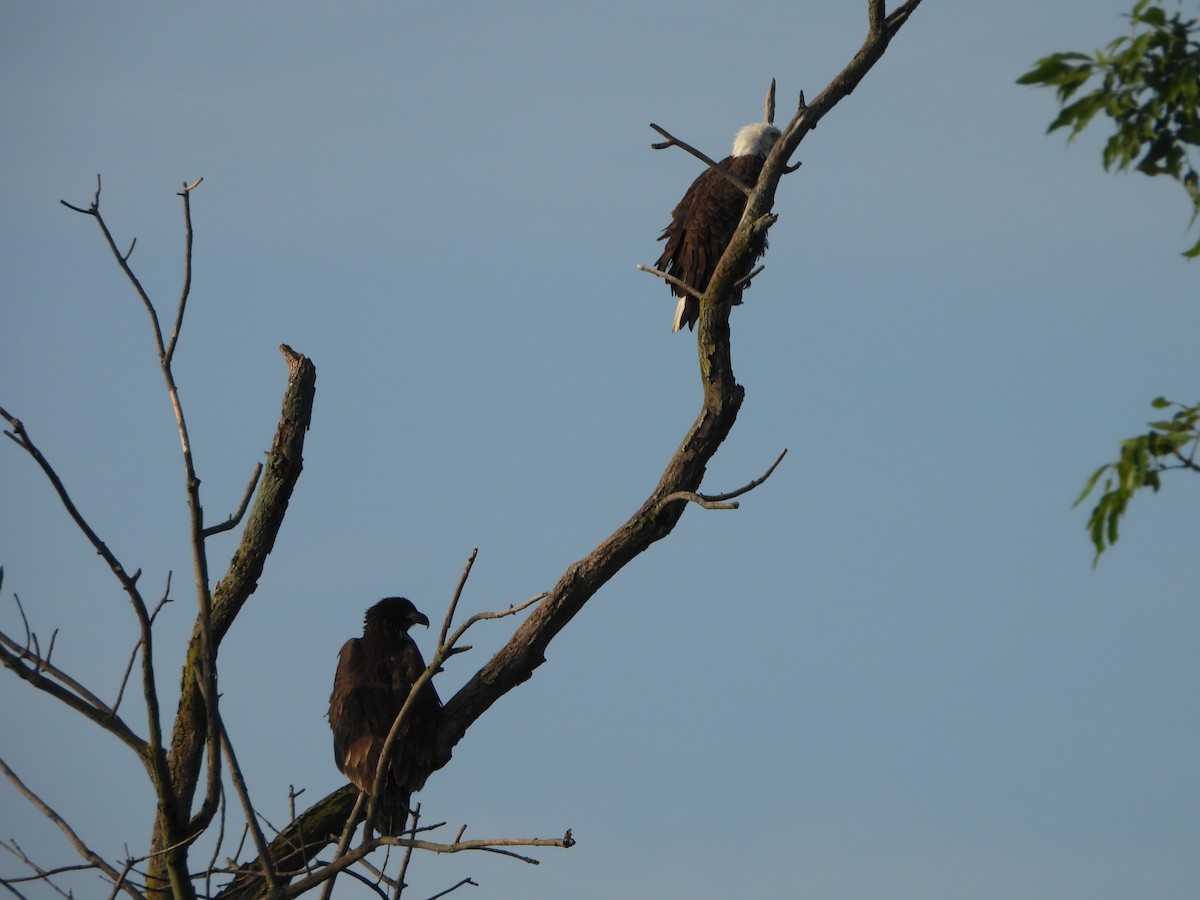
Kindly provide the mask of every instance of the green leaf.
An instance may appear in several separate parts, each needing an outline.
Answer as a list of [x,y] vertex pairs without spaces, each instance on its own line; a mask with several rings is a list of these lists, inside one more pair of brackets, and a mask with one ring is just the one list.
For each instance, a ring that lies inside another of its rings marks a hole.
[[1091,492],[1099,479],[1111,466],[1111,464],[1104,464],[1094,471],[1086,483],[1082,491],[1072,505],[1073,508],[1078,507]]
[[[1091,58],[1085,54],[1079,53],[1058,53],[1041,59],[1036,62],[1033,69],[1018,78],[1015,83],[1025,85],[1050,84],[1057,83],[1053,79],[1060,78],[1065,74],[1079,69],[1090,70],[1091,66]],[[1067,65],[1068,60],[1082,60],[1087,65],[1080,67]]]
[[[1136,6],[1132,18],[1135,23],[1145,23],[1160,28],[1165,26],[1167,19],[1165,11],[1158,7],[1151,7],[1139,12]],[[1138,6],[1144,6],[1140,2]]]

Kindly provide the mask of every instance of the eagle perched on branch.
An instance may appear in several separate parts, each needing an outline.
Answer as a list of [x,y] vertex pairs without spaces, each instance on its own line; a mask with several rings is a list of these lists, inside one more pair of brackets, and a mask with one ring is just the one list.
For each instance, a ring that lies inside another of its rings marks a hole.
[[[426,669],[426,663],[407,629],[416,624],[429,625],[428,619],[405,597],[391,597],[374,604],[365,614],[363,636],[348,640],[341,649],[327,716],[332,730],[336,765],[359,789],[371,792],[383,745],[415,682]],[[418,692],[393,745],[379,803],[375,828],[383,835],[400,835],[407,824],[410,794],[423,786],[433,761],[433,742],[443,706],[431,682],[427,682]]]
[[[667,241],[656,267],[702,293],[706,291],[720,259],[740,223],[747,201],[747,195],[719,171],[710,167],[696,178],[672,213],[672,220],[658,239]],[[719,162],[718,168],[727,171],[752,190],[755,185],[767,156],[780,135],[780,130],[768,121],[745,126],[736,134],[731,155]],[[693,328],[699,316],[699,300],[672,284],[671,290],[678,300],[672,331],[678,331],[686,324],[689,329]],[[746,277],[767,248],[767,241],[764,233],[755,239],[752,258],[738,277]],[[773,87],[768,101],[773,109]]]

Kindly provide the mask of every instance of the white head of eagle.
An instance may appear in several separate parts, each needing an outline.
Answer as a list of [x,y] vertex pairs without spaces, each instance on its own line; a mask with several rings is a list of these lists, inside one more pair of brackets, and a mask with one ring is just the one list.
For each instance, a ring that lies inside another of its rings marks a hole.
[[775,126],[766,122],[747,125],[741,128],[735,136],[731,155],[735,157],[744,156],[755,156],[765,158],[776,142],[782,132]]
[[[700,293],[705,293],[719,261],[735,232],[744,212],[747,196],[716,169],[708,168],[697,177],[672,213],[672,219],[659,238],[667,242],[656,268],[673,276]],[[742,183],[752,187],[756,184],[766,157],[780,136],[780,131],[772,124],[761,122],[742,127],[734,138],[732,154],[717,165],[737,177]],[[693,328],[699,316],[699,304],[695,296],[671,284],[671,292],[678,300],[672,331],[680,330],[684,325]],[[766,250],[767,242],[765,235],[755,239],[754,252],[739,278],[746,276]],[[741,287],[731,302],[741,303]]]

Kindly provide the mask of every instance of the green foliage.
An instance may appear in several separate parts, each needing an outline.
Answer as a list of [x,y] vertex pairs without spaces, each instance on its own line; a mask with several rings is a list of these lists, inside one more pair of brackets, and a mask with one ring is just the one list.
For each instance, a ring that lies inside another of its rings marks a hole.
[[1096,551],[1095,563],[1107,547],[1115,544],[1118,538],[1118,524],[1135,492],[1148,486],[1156,492],[1160,487],[1160,473],[1172,469],[1189,469],[1200,472],[1200,463],[1196,462],[1197,449],[1200,444],[1200,405],[1186,406],[1158,397],[1151,404],[1156,409],[1178,408],[1172,418],[1148,423],[1151,429],[1148,433],[1122,441],[1120,455],[1116,462],[1103,465],[1092,474],[1074,505],[1082,503],[1106,474],[1103,491],[1088,521],[1087,528]]
[[[1125,171],[1132,167],[1148,176],[1167,175],[1181,183],[1193,204],[1190,228],[1200,214],[1200,177],[1190,155],[1200,144],[1200,21],[1184,18],[1177,12],[1171,16],[1153,0],[1139,0],[1129,15],[1132,31],[1090,55],[1076,52],[1057,53],[1039,60],[1032,69],[1017,80],[1019,84],[1055,87],[1061,110],[1047,131],[1070,127],[1069,140],[1074,138],[1101,112],[1113,120],[1116,128],[1102,152],[1105,170]],[[1078,99],[1072,99],[1093,77],[1100,77],[1100,84]],[[1192,258],[1200,256],[1200,240],[1183,255]]]

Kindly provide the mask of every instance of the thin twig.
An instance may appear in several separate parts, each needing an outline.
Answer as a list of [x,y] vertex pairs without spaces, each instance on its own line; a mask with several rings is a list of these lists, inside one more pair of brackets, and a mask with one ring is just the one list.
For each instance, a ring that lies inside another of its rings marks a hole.
[[233,529],[239,524],[245,513],[256,487],[263,468],[262,463],[257,463],[242,499],[237,509],[225,522],[204,528],[201,536],[207,538],[218,533]]
[[332,873],[325,882],[319,900],[330,900],[337,873],[346,867],[333,868],[339,861],[345,859],[353,833],[362,816],[366,814],[367,800],[367,794],[360,790],[354,806],[346,820],[346,824],[340,837],[331,862],[320,871],[306,880],[319,877],[322,873],[327,871]]
[[8,421],[11,431],[4,432],[33,458],[51,484],[68,514],[83,533],[93,548],[106,562],[120,583],[136,604],[142,602],[136,587],[136,580],[131,577],[79,511],[54,467],[34,443],[22,421],[0,406],[0,417]]
[[[12,430],[9,435],[34,459],[54,488],[68,514],[96,551],[106,562],[129,598],[138,620],[143,642],[143,692],[146,702],[149,734],[144,747],[139,747],[139,755],[146,765],[164,809],[172,812],[172,798],[165,758],[162,752],[160,715],[154,675],[149,613],[136,583],[140,571],[131,576],[79,511],[53,466],[35,444],[21,421],[0,407],[0,416],[8,422]],[[142,743],[121,723],[125,734],[97,717],[95,710],[75,702],[68,703],[119,735],[128,743],[132,740]],[[5,664],[13,668],[7,655],[3,655]],[[22,674],[28,680],[32,680],[28,675]],[[98,202],[99,182],[96,194]]]
[[284,897],[298,897],[324,881],[327,888],[334,877],[360,861],[380,847],[387,846],[408,846],[436,853],[449,854],[470,851],[479,851],[499,853],[533,865],[539,864],[537,860],[502,849],[506,847],[546,847],[569,848],[576,844],[569,829],[562,838],[550,839],[532,839],[509,838],[490,840],[485,839],[448,844],[397,837],[376,836],[332,860],[312,876],[297,881],[284,890]]
[[436,900],[449,894],[463,886],[479,886],[477,882],[468,877],[463,879],[459,882],[449,888],[431,896],[428,900]]
[[635,264],[637,269],[651,274],[661,278],[673,286],[683,291],[698,300],[704,295],[694,287],[684,282],[678,278],[663,271],[643,264]]
[[133,870],[136,860],[131,857],[127,858],[109,895],[107,900],[114,900],[120,892],[130,872]]
[[[118,264],[135,289],[152,322],[152,327],[159,356],[161,360],[165,352],[161,328],[155,307],[129,264],[127,255],[121,253],[99,209],[99,204],[101,189],[101,179],[98,173],[96,190],[91,205],[86,209],[78,207],[61,200],[62,205],[77,212],[94,217],[108,245]],[[129,253],[133,253],[131,245]]]
[[13,652],[14,658],[30,661],[36,674],[49,676],[76,694],[85,703],[91,706],[101,716],[111,717],[116,711],[108,706],[76,679],[70,676],[48,661],[48,657],[40,657],[28,651],[21,651],[19,645],[8,635],[0,631],[0,645]]
[[[36,642],[34,651],[21,650],[19,643],[0,631],[0,663],[37,689],[44,691],[83,715],[114,735],[137,753],[144,763],[149,764],[146,756],[149,745],[131,730],[121,718],[81,684],[54,666],[46,664],[36,653]],[[24,659],[32,660],[32,664],[25,664]]]
[[[190,517],[190,533],[198,598],[201,639],[200,665],[209,696],[216,700],[217,693],[211,641],[209,637],[211,599],[204,539],[203,515],[199,492],[200,480],[195,472],[186,420],[171,366],[191,282],[192,232],[190,210],[190,191],[201,182],[185,186],[182,194],[185,224],[185,278],[170,345],[165,344],[157,310],[129,264],[128,255],[121,254],[99,208],[100,176],[92,205],[85,211],[64,202],[68,207],[92,216],[100,228],[119,266],[130,282],[150,317],[156,351],[176,420],[185,468],[185,487]],[[162,726],[154,674],[153,645],[150,620],[145,605],[138,595],[136,604],[142,640],[142,687],[147,706],[149,755],[151,777],[162,814],[157,819],[159,829],[167,829],[155,837],[156,842],[166,845],[176,844],[180,836],[169,830],[186,817],[175,814],[177,800],[162,743]],[[191,831],[207,823],[215,812],[215,789],[210,783],[204,803],[184,831]],[[220,751],[213,710],[209,709],[206,733],[210,761],[220,758]],[[180,859],[169,857],[165,862],[175,880],[186,878]],[[122,583],[130,593],[136,582],[135,578]],[[216,767],[210,764],[210,775]]]
[[752,269],[748,274],[737,280],[734,284],[734,288],[741,288],[748,284],[765,269],[765,264],[761,264]]
[[[106,875],[115,884],[123,880],[121,873],[91,849],[76,833],[65,820],[20,780],[20,779],[1,757],[0,768],[9,780],[28,801],[60,829],[81,856]],[[126,882],[122,886],[125,892],[134,898],[142,898],[141,894]]]
[[19,876],[14,878],[0,879],[0,885],[9,891],[15,896],[24,899],[24,895],[19,893],[12,885],[18,883],[42,881],[58,894],[69,900],[73,900],[71,893],[60,888],[53,880],[54,875],[69,871],[93,869],[93,865],[85,864],[73,867],[61,867],[51,870],[46,870],[31,859],[14,839],[11,844],[0,841],[0,846],[7,850],[37,874],[26,876]]
[[656,150],[668,149],[673,146],[677,146],[704,162],[712,169],[718,172],[747,196],[751,193],[753,186],[749,186],[728,170],[702,152],[683,141],[675,137],[655,123],[650,123],[650,127],[665,137],[668,141],[651,144],[652,148]]
[[[410,846],[405,848],[396,878],[397,885],[396,896],[404,889],[407,871],[411,860],[413,848]],[[421,804],[417,803],[411,814],[411,825],[409,829],[409,838],[415,841],[421,812]],[[474,552],[471,557],[472,562],[474,558]]]
[[179,338],[186,305],[189,297],[192,278],[193,232],[190,211],[190,193],[204,181],[202,176],[190,186],[184,183],[182,192],[178,195],[183,198],[185,226],[185,245],[184,278],[172,333],[162,360],[164,367],[170,367]]
[[735,502],[727,502],[752,490],[762,484],[769,478],[788,452],[786,447],[761,477],[756,478],[739,488],[729,492],[711,495],[688,491],[676,491],[665,496],[660,499],[658,506],[660,508],[670,502],[683,500],[694,502],[705,508],[712,509],[739,509],[739,504]]
[[[142,640],[140,635],[132,650],[121,681],[117,695],[112,707],[114,714],[119,708],[133,667],[136,661],[138,652],[142,646]],[[172,572],[168,570],[165,592],[150,615],[150,622],[152,626],[162,608],[170,601],[169,593],[171,584]]]
[[447,634],[452,623],[455,612],[462,593],[475,561],[478,553],[478,548],[473,548],[466,563],[447,610],[439,636],[438,641],[439,646],[445,644]]
[[212,897],[211,882],[212,876],[216,867],[216,862],[224,841],[226,818],[226,803],[225,794],[222,789],[219,804],[219,810],[217,815],[218,831],[210,859],[205,871],[205,895]]
[[[290,825],[297,829],[297,847],[304,847],[306,843],[302,821],[298,821],[296,815],[295,800],[308,789],[304,788],[296,791],[293,785],[289,785],[288,797],[289,805]],[[307,874],[311,873],[311,862],[307,855],[302,854],[302,871]]]
[[221,743],[226,757],[227,765],[237,793],[242,804],[252,838],[262,863],[264,876],[272,892],[279,888],[271,856],[268,852],[268,846],[257,820],[242,773],[226,729],[218,713],[218,722],[221,734]]

